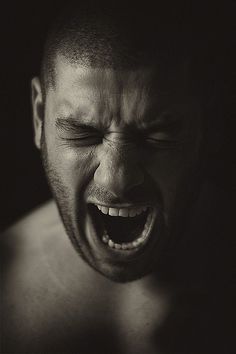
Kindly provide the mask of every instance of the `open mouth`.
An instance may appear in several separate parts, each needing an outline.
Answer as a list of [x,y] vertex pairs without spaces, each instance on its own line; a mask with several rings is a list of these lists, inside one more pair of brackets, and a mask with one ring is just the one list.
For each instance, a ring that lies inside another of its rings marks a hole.
[[151,232],[152,227],[154,220],[154,209],[146,206],[131,208],[112,208],[95,204],[89,204],[97,234],[101,240],[107,247],[119,250],[133,250],[142,247],[147,241]]

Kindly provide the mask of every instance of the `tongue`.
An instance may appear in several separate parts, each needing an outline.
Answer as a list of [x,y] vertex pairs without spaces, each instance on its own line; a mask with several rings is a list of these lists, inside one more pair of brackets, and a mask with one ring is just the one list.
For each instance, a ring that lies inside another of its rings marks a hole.
[[107,232],[109,236],[109,238],[118,243],[127,242],[131,242],[138,238],[141,234],[144,228],[145,222],[146,222],[147,212],[146,212],[134,217],[121,217],[117,216],[117,217],[106,215],[101,213],[104,225]]

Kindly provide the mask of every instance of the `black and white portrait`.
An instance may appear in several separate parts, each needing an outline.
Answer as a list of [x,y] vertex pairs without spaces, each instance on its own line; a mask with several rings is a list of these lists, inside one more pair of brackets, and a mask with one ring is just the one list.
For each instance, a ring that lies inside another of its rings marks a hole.
[[235,58],[235,5],[233,1],[217,3],[158,1],[154,4],[138,3],[79,1],[56,4],[33,3],[24,7],[21,3],[5,4],[2,11],[2,76],[1,97],[3,160],[1,173],[3,190],[1,208],[1,293],[0,310],[1,354],[235,354],[236,313],[235,220],[236,173],[235,146]]

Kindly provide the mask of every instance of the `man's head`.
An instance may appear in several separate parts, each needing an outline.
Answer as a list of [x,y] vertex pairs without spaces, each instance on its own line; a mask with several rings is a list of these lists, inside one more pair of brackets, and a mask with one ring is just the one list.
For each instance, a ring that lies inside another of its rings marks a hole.
[[172,16],[168,22],[158,14],[159,22],[151,16],[146,20],[140,15],[131,20],[127,14],[119,13],[112,17],[104,10],[91,13],[78,13],[61,18],[54,27],[47,42],[42,68],[41,80],[34,78],[32,84],[36,146],[42,150],[43,161],[50,185],[67,232],[75,247],[84,259],[99,272],[116,281],[133,280],[151,272],[155,267],[162,254],[183,230],[186,211],[191,204],[201,179],[204,162],[206,121],[206,103],[209,99],[211,81],[203,81],[204,69],[199,61],[198,48],[188,41],[189,35],[181,28],[179,19]]

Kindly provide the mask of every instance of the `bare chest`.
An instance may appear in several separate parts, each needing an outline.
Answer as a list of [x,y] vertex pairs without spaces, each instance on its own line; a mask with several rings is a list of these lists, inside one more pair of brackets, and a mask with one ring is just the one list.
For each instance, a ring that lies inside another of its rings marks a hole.
[[[6,353],[15,353],[28,354],[32,353],[69,354],[79,353],[96,354],[102,353],[125,354],[141,354],[146,353],[150,354],[181,353],[195,354],[204,353],[217,353],[217,339],[222,338],[222,333],[216,333],[209,318],[213,317],[210,313],[206,317],[206,308],[198,311],[200,315],[196,315],[196,307],[187,311],[182,308],[170,308],[163,302],[152,303],[150,299],[146,302],[127,302],[121,305],[107,299],[98,301],[90,302],[81,299],[75,304],[64,302],[59,303],[55,298],[53,310],[51,305],[46,310],[43,302],[41,308],[30,307],[26,303],[24,307],[25,311],[18,314],[18,319],[14,321],[15,325],[9,332],[5,338],[4,349]],[[215,320],[217,329],[219,325]],[[224,340],[223,344],[228,342]]]

